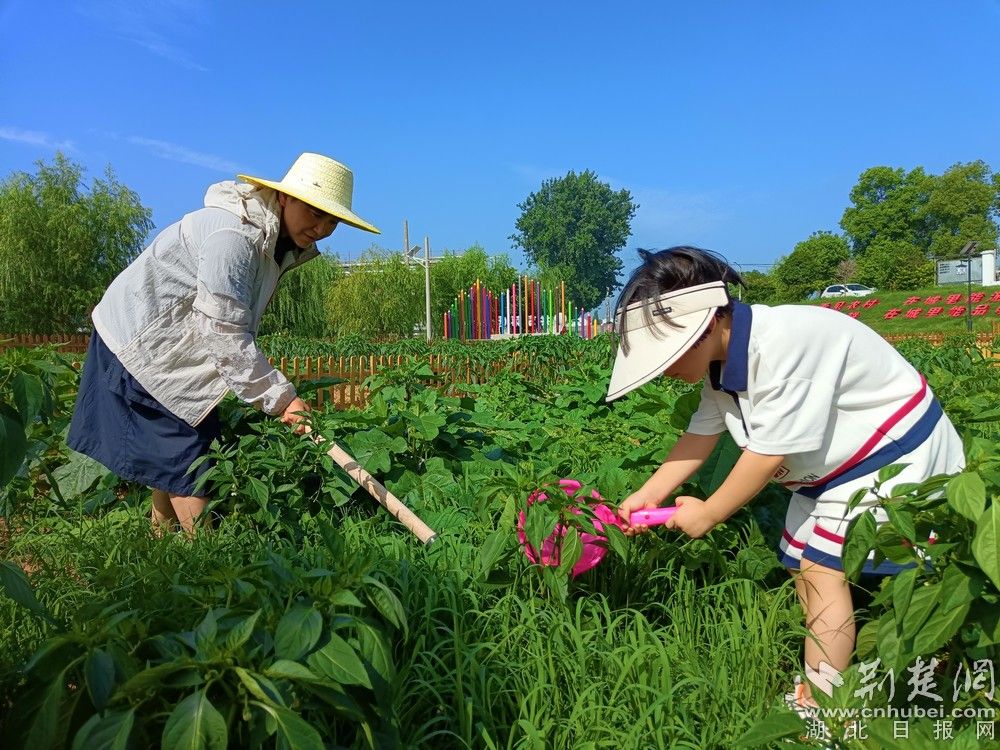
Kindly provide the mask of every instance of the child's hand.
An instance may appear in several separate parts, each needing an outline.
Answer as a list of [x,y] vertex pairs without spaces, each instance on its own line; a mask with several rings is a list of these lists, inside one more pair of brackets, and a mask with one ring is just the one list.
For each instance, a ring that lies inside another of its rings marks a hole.
[[644,533],[648,532],[649,526],[644,524],[632,526],[629,522],[631,513],[634,511],[649,508],[655,508],[659,507],[659,503],[648,499],[639,491],[626,498],[618,507],[618,514],[625,524],[623,531],[627,536],[632,536],[638,533]]
[[690,496],[681,496],[676,498],[675,503],[678,509],[671,519],[667,522],[666,527],[680,530],[692,538],[698,538],[705,535],[716,526],[719,522],[710,511],[704,500]]

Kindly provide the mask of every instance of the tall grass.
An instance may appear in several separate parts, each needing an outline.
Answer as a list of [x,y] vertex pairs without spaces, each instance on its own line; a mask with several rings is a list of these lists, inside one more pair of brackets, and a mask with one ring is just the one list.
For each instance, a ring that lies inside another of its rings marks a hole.
[[[266,542],[251,529],[233,524],[222,533],[205,534],[192,541],[178,535],[152,536],[148,516],[138,508],[121,508],[99,517],[49,512],[34,518],[24,516],[2,552],[2,557],[18,562],[27,570],[36,595],[56,621],[86,635],[88,623],[84,613],[97,612],[113,603],[121,610],[140,609],[145,627],[152,631],[171,628],[202,613],[199,604],[187,595],[185,587],[213,578],[225,586],[228,571],[234,570],[259,554]],[[43,620],[29,615],[8,597],[0,597],[0,695],[10,686],[17,669],[53,630]]]
[[[802,633],[794,590],[790,581],[774,588],[744,578],[705,584],[702,575],[671,565],[651,580],[633,579],[624,585],[637,590],[597,593],[590,587],[620,580],[611,565],[579,580],[566,605],[540,593],[537,570],[515,559],[511,582],[500,587],[475,579],[470,567],[454,567],[450,558],[417,551],[401,561],[395,575],[409,620],[409,635],[395,646],[399,669],[393,696],[406,747],[481,748],[704,748],[729,746],[774,705],[778,695],[788,689],[788,676],[799,662]],[[641,609],[613,603],[631,598],[643,602]]]

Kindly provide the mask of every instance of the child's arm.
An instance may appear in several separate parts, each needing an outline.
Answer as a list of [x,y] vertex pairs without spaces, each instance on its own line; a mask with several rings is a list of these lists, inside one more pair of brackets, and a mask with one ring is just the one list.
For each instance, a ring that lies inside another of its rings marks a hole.
[[745,505],[764,487],[784,460],[784,456],[760,454],[745,449],[728,476],[715,492],[706,500],[690,497],[679,497],[676,502],[679,510],[666,526],[679,529],[693,537],[700,537],[728,518]]
[[784,461],[785,456],[759,454],[745,449],[741,456],[725,480],[706,502],[712,513],[720,522],[724,521],[745,505],[764,488]]
[[702,435],[685,432],[678,440],[662,464],[644,484],[641,488],[627,498],[619,507],[619,515],[627,523],[631,512],[638,509],[656,507],[662,503],[675,489],[692,475],[704,462],[712,452],[721,435]]

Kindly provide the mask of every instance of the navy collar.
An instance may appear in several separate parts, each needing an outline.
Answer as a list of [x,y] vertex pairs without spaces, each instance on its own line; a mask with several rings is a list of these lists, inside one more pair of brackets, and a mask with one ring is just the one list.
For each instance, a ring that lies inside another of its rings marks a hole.
[[714,361],[710,363],[709,375],[712,388],[733,393],[746,391],[748,378],[748,351],[752,319],[752,310],[750,306],[734,299],[732,306],[731,327],[725,363]]

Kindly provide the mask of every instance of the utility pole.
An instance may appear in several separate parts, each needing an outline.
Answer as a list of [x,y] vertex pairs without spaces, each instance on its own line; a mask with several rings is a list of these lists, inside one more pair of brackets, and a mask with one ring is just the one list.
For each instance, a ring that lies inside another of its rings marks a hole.
[[966,311],[967,331],[971,333],[973,329],[973,325],[971,317],[971,275],[972,255],[975,251],[978,245],[978,241],[970,241],[965,245],[961,251],[961,255],[966,256],[967,274],[967,290]]
[[424,238],[424,259],[425,281],[425,296],[426,318],[426,333],[427,341],[430,342],[432,338],[431,303],[430,288],[430,254],[429,239],[426,235]]
[[423,265],[425,278],[425,309],[426,317],[425,321],[427,342],[432,340],[431,300],[430,295],[430,253],[429,238],[425,235],[423,245],[424,257],[421,261],[417,255],[420,249],[419,245],[409,246],[408,231],[408,222],[404,219],[404,249],[403,256],[408,266],[412,260]]

